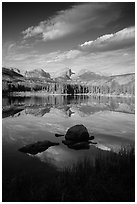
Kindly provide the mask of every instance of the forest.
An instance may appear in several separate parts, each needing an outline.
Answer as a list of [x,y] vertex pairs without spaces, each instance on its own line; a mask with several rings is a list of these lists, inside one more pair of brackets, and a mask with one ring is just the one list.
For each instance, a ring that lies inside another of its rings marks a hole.
[[119,94],[126,95],[135,95],[135,83],[131,83],[119,85],[117,82],[113,81],[112,82],[111,84],[107,84],[107,83],[102,85],[96,84],[98,85],[92,84],[94,85],[90,84],[90,85],[82,83],[66,82],[35,82],[27,80],[25,81],[16,82],[14,81],[3,81],[2,85],[2,89],[3,93],[18,92],[24,92],[29,91],[34,92],[39,91],[43,91],[47,93],[58,94],[69,94],[73,95],[78,94],[110,94],[121,95]]

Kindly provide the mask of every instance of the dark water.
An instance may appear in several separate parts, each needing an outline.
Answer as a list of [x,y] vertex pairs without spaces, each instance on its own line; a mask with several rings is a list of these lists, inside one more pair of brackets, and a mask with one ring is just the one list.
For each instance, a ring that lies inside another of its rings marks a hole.
[[[122,147],[134,143],[135,133],[135,105],[134,98],[113,98],[94,96],[77,96],[73,97],[67,96],[56,96],[38,97],[3,97],[3,109],[2,113],[3,119],[2,123],[3,129],[2,128],[3,154],[3,171],[5,175],[7,172],[13,173],[20,172],[25,169],[32,170],[36,168],[44,169],[48,164],[48,166],[52,165],[58,168],[62,168],[70,165],[86,157],[87,157],[94,161],[96,153],[99,149],[106,151],[111,151],[109,150],[117,151]],[[64,134],[68,128],[77,124],[82,124],[86,126],[90,134],[95,136],[96,145],[91,145],[89,149],[73,150],[62,144],[63,137],[56,138],[54,133]],[[59,142],[61,145],[50,147],[45,151],[34,156],[28,155],[18,151],[18,149],[25,145],[37,142],[38,141],[49,140],[53,142]]]

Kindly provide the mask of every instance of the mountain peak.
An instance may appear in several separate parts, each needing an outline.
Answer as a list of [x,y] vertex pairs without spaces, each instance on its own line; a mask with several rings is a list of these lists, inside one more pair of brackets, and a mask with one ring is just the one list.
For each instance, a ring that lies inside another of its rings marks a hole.
[[72,72],[73,71],[69,68],[64,68],[66,69],[63,69],[60,71],[56,73],[52,73],[52,77],[56,79],[56,80],[60,79],[59,80],[63,79],[61,80],[71,80],[71,76],[76,73]]
[[26,71],[25,73],[25,77],[30,78],[36,78],[34,77],[39,78],[50,78],[50,74],[47,72],[46,72],[42,69],[35,69],[31,71]]

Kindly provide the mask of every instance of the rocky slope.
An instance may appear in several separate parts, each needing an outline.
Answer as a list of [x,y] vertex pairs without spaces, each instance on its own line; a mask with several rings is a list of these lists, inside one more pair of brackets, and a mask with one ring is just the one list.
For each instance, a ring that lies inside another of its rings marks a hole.
[[30,71],[26,71],[25,73],[25,77],[28,78],[41,78],[46,79],[44,78],[50,79],[51,78],[49,73],[46,72],[42,69],[37,69]]
[[52,73],[52,77],[55,81],[59,82],[63,82],[66,81],[71,80],[71,76],[76,73],[72,72],[72,70],[68,68],[66,68],[56,73]]
[[18,72],[13,69],[4,68],[3,66],[2,71],[2,80],[12,81],[16,79],[16,80],[20,80],[24,78],[25,77]]

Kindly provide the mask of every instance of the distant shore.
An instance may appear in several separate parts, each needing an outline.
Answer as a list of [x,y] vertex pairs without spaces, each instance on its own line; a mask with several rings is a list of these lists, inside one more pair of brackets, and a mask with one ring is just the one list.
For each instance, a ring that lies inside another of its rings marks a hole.
[[[7,95],[10,96],[18,96],[22,97],[37,96],[50,96],[48,95],[55,96],[60,96],[58,95],[65,96],[72,96],[72,95],[70,94],[64,94],[52,93],[48,93],[44,91],[39,91],[41,92],[37,91],[38,92],[32,91],[34,92],[11,92]],[[101,94],[97,93],[99,94],[88,93],[85,93],[81,94],[74,94],[73,97],[74,96],[78,95],[89,96],[98,96],[113,97],[136,97],[133,95],[126,94],[128,95],[121,94],[117,95],[118,94]]]

